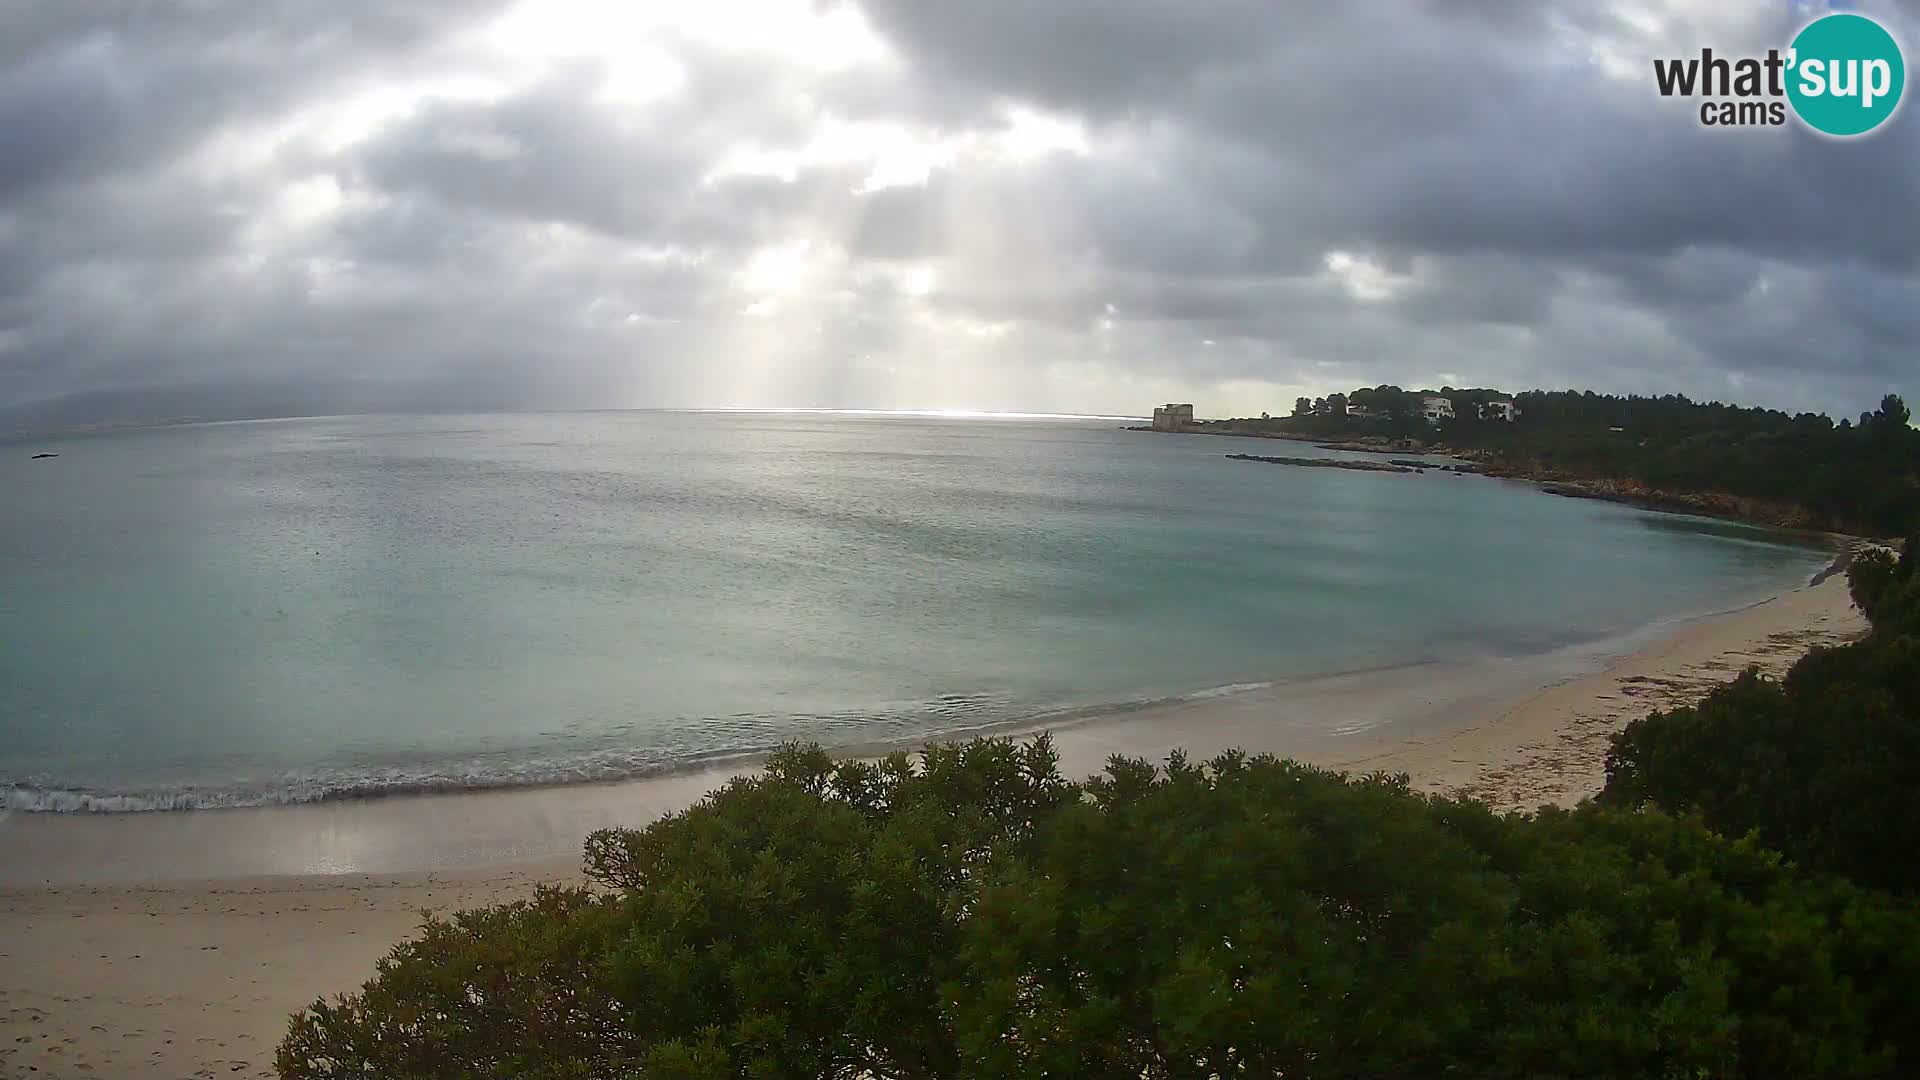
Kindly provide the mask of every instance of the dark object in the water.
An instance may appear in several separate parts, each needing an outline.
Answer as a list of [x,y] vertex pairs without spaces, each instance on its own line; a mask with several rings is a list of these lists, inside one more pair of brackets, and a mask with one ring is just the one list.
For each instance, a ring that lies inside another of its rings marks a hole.
[[53,458],[59,456],[57,453],[39,453],[32,456],[34,460],[49,458]]
[[1295,466],[1395,473],[1414,473],[1414,469],[1401,466],[1369,461],[1322,458],[1299,458],[1231,454],[1225,455],[1228,459]]

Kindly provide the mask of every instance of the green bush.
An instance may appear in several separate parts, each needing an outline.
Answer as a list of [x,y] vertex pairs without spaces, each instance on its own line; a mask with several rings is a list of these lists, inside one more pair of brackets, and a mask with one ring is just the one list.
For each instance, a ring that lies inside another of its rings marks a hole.
[[617,897],[598,896],[586,890],[546,888],[531,900],[459,913],[450,920],[427,918],[418,937],[396,947],[378,966],[376,975],[358,994],[333,1002],[319,1001],[295,1017],[276,1057],[283,1077],[383,1078],[435,1077],[447,1080],[505,1076],[570,1079],[620,1075],[608,1067],[639,1054],[639,1044],[625,1023],[606,976],[606,956],[626,925]]
[[1849,570],[1850,588],[1853,600],[1872,622],[1879,635],[1920,634],[1920,573],[1916,573],[1916,564],[1920,562],[1920,537],[1908,539],[1902,553],[1897,559],[1883,549],[1873,549],[1858,556]]
[[1696,705],[1659,712],[1630,724],[1613,739],[1601,801],[1624,808],[1655,804],[1675,814],[1695,814],[1716,831],[1735,836],[1751,833],[1808,868],[1839,873],[1861,884],[1920,895],[1920,790],[1912,781],[1920,767],[1920,580],[1911,543],[1900,561],[1876,552],[1857,559],[1850,571],[1851,594],[1873,622],[1873,632],[1863,641],[1809,654],[1777,683],[1750,673],[1710,693]]
[[1595,808],[1502,819],[1478,805],[1410,794],[1404,777],[1345,778],[1291,762],[1229,754],[1202,765],[1119,760],[1084,785],[1065,782],[1045,738],[1021,746],[989,739],[868,764],[832,761],[814,747],[783,750],[765,770],[643,830],[597,833],[588,846],[588,872],[606,891],[545,891],[535,901],[429,922],[422,936],[397,948],[361,993],[296,1015],[278,1061],[285,1078],[522,1076],[567,1077],[1374,1076],[1579,1077],[1894,1076],[1920,1068],[1920,1046],[1905,1019],[1919,965],[1920,917],[1886,897],[1798,872],[1752,840],[1728,841],[1687,820]]

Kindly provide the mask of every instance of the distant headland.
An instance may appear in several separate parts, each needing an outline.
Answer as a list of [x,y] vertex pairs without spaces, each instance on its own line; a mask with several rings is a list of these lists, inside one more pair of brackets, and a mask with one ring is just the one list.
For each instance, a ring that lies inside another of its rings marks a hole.
[[[1539,481],[1548,492],[1745,520],[1782,527],[1884,537],[1909,535],[1920,522],[1920,438],[1904,400],[1890,393],[1856,420],[1692,400],[1682,395],[1617,396],[1585,391],[1530,391],[1514,394],[1494,389],[1408,390],[1386,384],[1318,398],[1297,397],[1290,415],[1197,420],[1191,403],[1156,407],[1152,424],[1128,430],[1308,441],[1332,450],[1385,454],[1450,456],[1489,476]],[[1256,460],[1323,465],[1323,460],[1228,455]]]

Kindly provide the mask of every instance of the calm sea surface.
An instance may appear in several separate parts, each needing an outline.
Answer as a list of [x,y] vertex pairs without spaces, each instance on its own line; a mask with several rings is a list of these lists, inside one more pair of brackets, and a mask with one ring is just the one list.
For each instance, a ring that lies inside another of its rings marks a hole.
[[1474,656],[1535,654],[1621,633],[1658,619],[1730,606],[1813,571],[1824,557],[1750,529],[1543,495],[1521,485],[1433,472],[1405,476],[1234,463],[1224,453],[1275,447],[1299,457],[1312,446],[1122,432],[1116,423],[781,414],[612,413],[481,417],[364,417],[173,427],[0,446],[0,792],[14,809],[159,809],[306,800],[344,794],[614,778],[765,748],[790,737],[858,744],[1314,673]]

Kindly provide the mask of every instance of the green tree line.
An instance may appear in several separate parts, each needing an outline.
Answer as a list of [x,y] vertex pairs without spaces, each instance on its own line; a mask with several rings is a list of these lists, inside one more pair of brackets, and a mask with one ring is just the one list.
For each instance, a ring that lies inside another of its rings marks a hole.
[[[1680,395],[1623,397],[1576,391],[1531,391],[1513,396],[1520,413],[1514,422],[1479,417],[1479,405],[1508,397],[1496,390],[1443,388],[1440,393],[1452,400],[1455,418],[1431,425],[1421,415],[1421,394],[1381,385],[1319,399],[1298,399],[1292,417],[1217,422],[1223,429],[1281,432],[1339,438],[1382,435],[1442,443],[1457,451],[1472,451],[1495,465],[1540,478],[1626,480],[1673,493],[1721,493],[1802,508],[1815,527],[1880,536],[1906,536],[1920,524],[1920,432],[1911,427],[1908,407],[1898,395],[1888,393],[1875,410],[1837,422],[1824,415],[1696,402]],[[1348,415],[1348,406],[1359,406],[1368,416]]]

